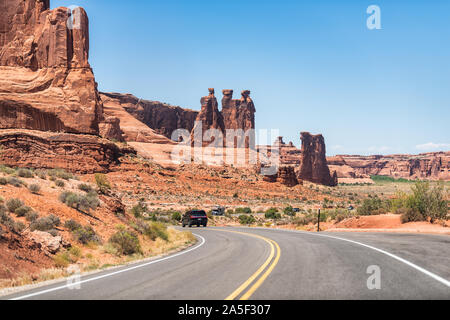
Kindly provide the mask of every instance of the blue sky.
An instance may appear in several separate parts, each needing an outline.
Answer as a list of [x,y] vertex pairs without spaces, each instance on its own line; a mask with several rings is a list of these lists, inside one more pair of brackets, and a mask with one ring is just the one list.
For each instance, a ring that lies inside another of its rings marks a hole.
[[[323,134],[326,140],[328,154],[372,154],[415,153],[450,149],[450,1],[441,0],[423,1],[309,1],[277,0],[178,1],[52,0],[52,7],[78,5],[86,8],[90,21],[90,59],[100,90],[128,93],[150,100],[156,100],[198,110],[200,97],[207,94],[207,87],[214,87],[220,101],[222,89],[235,89],[235,98],[239,98],[241,89],[250,89],[257,109],[256,121],[257,129],[279,129],[285,140],[300,145],[299,132],[304,131]],[[366,26],[367,6],[377,4],[381,10],[381,30],[369,30]]]

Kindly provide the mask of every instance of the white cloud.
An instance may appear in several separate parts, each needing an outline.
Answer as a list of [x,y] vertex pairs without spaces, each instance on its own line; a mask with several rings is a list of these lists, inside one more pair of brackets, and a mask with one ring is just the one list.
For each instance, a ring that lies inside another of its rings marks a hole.
[[442,151],[449,149],[450,149],[450,144],[446,143],[436,143],[431,142],[423,144],[417,145],[416,144],[416,148],[423,151],[429,151],[433,150],[433,151],[437,150]]

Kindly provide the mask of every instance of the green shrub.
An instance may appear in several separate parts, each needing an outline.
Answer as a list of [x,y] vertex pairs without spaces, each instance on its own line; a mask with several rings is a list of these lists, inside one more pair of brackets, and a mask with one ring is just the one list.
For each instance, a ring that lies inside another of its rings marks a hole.
[[358,214],[361,215],[367,216],[368,215],[374,215],[385,214],[389,208],[389,202],[384,201],[377,197],[376,195],[375,197],[367,199],[364,200],[362,205],[357,209]]
[[94,243],[101,243],[101,239],[100,238],[92,227],[88,225],[86,225],[86,226],[78,228],[73,231],[73,235],[75,240],[83,244]]
[[84,183],[79,185],[78,184],[78,189],[87,193],[89,193],[93,191],[93,188],[89,185]]
[[10,177],[8,181],[9,184],[13,186],[18,188],[22,187],[23,184],[24,186],[24,182],[21,180],[15,177]]
[[7,211],[6,207],[2,205],[0,205],[0,223],[4,224],[13,220]]
[[281,218],[281,214],[279,213],[277,208],[271,208],[267,210],[266,210],[265,214],[265,218],[268,219],[279,219]]
[[21,168],[17,171],[17,175],[20,177],[25,178],[33,178],[34,176],[33,172],[31,170],[23,168]]
[[76,221],[72,219],[65,221],[64,227],[68,229],[68,230],[73,232],[74,231],[77,229],[82,228],[82,225]]
[[402,214],[401,212],[401,222],[404,223],[412,222],[425,221],[426,219],[427,218],[418,211],[418,210],[411,208],[403,208],[398,211],[403,212]]
[[18,217],[22,217],[27,216],[25,215],[33,210],[30,207],[26,206],[22,206],[14,210],[14,212],[17,216]]
[[36,184],[32,184],[27,188],[29,189],[31,193],[35,194],[39,194],[40,190],[40,185]]
[[8,179],[7,179],[4,177],[0,177],[0,185],[7,185],[8,183]]
[[134,206],[132,207],[131,212],[134,217],[138,218],[142,217],[143,214],[147,212],[147,207],[144,202],[139,202]]
[[65,182],[61,180],[56,180],[55,183],[56,186],[61,188],[65,186]]
[[96,174],[95,175],[95,180],[98,188],[100,192],[104,194],[108,192],[111,188],[111,186],[106,176],[106,175],[98,173]]
[[39,217],[39,214],[37,212],[31,211],[25,214],[26,219],[28,222],[32,222],[36,221]]
[[284,214],[291,216],[295,216],[295,214],[294,210],[292,206],[288,206],[284,209],[283,213],[284,211]]
[[22,200],[16,198],[12,198],[14,199],[11,199],[6,202],[6,206],[10,212],[15,212],[15,210],[23,206],[24,204]]
[[154,240],[159,237],[160,238],[166,241],[168,241],[168,235],[167,228],[163,223],[159,222],[150,222],[150,228],[147,230],[146,235],[150,237],[153,241]]
[[172,220],[177,221],[181,221],[182,217],[181,213],[179,212],[173,212],[172,215]]
[[242,214],[240,213],[247,214],[251,214],[252,212],[251,208],[247,207],[242,207],[244,208],[239,207],[235,209],[235,213],[238,214]]
[[238,217],[240,224],[244,225],[248,225],[252,224],[256,222],[256,219],[251,215],[241,215]]
[[59,197],[60,201],[64,203],[68,206],[77,210],[81,212],[88,212],[92,209],[95,210],[100,204],[96,193],[94,192],[89,193],[86,195],[82,195],[78,194],[68,191],[61,193]]
[[36,177],[37,175],[40,179],[45,180],[47,179],[47,171],[42,169],[38,169],[35,171]]
[[2,172],[8,175],[14,174],[15,173],[15,169],[9,167],[4,165],[0,165],[0,172]]
[[116,247],[119,253],[123,255],[129,255],[142,252],[138,236],[134,232],[128,231],[123,228],[110,237],[109,242]]
[[31,231],[39,230],[40,231],[47,231],[52,230],[56,227],[60,225],[60,219],[54,215],[50,215],[50,216],[40,218],[31,223],[30,226]]
[[73,174],[64,170],[65,169],[53,169],[49,171],[48,170],[48,175],[52,178],[54,179],[59,178],[65,180],[69,180],[74,178]]

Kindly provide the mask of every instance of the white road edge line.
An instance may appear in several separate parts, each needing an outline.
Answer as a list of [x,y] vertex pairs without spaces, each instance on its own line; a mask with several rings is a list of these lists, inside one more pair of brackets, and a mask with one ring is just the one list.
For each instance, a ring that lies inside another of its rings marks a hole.
[[258,228],[248,228],[251,229],[272,230],[289,232],[324,237],[335,239],[348,242],[371,249],[386,255],[405,264],[434,279],[448,287],[450,287],[450,281],[447,280],[419,266],[409,261],[398,256],[381,249],[359,242],[343,238],[328,235],[313,233],[292,230],[272,229]]
[[197,234],[193,234],[197,237],[201,239],[201,243],[194,247],[176,254],[163,258],[146,263],[138,265],[100,276],[95,277],[80,281],[75,283],[67,284],[66,285],[53,288],[22,296],[15,298],[9,299],[13,301],[17,300],[21,300],[40,295],[60,290],[70,287],[97,280],[112,276],[133,270],[151,265],[159,262],[174,258],[181,255],[188,253],[201,247],[205,244],[206,241],[205,238]]

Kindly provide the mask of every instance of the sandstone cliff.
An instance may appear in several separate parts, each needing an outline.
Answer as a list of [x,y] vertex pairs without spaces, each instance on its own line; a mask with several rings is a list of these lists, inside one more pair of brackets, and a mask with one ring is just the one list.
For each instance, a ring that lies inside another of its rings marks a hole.
[[[99,134],[99,122],[103,120],[102,106],[99,99],[95,78],[88,62],[89,50],[89,41],[88,18],[82,7],[72,11],[66,8],[49,9],[49,1],[29,0],[7,0],[5,10],[0,10],[0,119],[0,128],[22,128],[46,131],[78,133]],[[73,28],[68,27],[68,21],[72,21]]]
[[434,152],[415,155],[376,155],[370,156],[348,155],[340,155],[328,158],[329,165],[332,170],[336,170],[339,178],[367,178],[373,175],[378,175],[389,176],[394,178],[417,179],[440,180],[450,180],[450,152]]
[[88,61],[89,53],[89,24],[87,14],[82,8],[70,9],[61,7],[51,10],[49,0],[3,0],[0,12],[0,141],[2,148],[1,161],[11,165],[52,168],[61,167],[69,170],[84,172],[105,171],[112,163],[116,162],[122,150],[113,144],[99,138],[98,135],[121,141],[120,120],[112,117],[105,118],[102,105],[93,73]]

